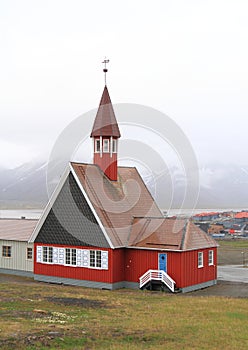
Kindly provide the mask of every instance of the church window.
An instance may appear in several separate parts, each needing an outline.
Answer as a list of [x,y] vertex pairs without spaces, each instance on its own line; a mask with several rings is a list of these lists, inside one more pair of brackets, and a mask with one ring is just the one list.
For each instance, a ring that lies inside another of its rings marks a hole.
[[76,249],[72,248],[73,249],[69,248],[67,248],[66,247],[65,252],[66,265],[76,265]]
[[49,263],[53,263],[53,247],[48,247],[44,246],[43,249],[43,262]]

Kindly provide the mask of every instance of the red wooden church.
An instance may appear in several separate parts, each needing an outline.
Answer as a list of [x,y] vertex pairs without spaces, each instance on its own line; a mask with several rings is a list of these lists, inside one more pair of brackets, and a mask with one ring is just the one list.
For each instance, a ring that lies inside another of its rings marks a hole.
[[185,292],[217,284],[217,243],[189,220],[165,219],[135,167],[118,167],[118,140],[121,136],[107,87],[105,85],[91,134],[94,146],[94,164],[88,164],[71,162],[61,179],[34,232],[31,240],[34,244],[34,275],[36,280],[57,283],[112,289],[127,287],[132,288],[144,288],[158,284],[173,291],[177,290]]

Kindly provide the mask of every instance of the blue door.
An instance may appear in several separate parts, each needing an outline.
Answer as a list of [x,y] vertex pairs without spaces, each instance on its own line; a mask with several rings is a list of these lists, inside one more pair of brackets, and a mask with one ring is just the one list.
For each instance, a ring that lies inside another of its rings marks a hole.
[[164,254],[159,254],[159,270],[163,270],[163,271],[167,272],[167,254],[166,254],[162,253]]

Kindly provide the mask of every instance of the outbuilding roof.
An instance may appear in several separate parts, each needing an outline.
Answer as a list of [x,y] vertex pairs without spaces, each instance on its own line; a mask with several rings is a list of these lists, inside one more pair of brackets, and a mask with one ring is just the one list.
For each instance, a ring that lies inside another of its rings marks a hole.
[[29,241],[30,238],[38,221],[39,220],[31,219],[0,219],[0,239],[2,240],[19,241]]

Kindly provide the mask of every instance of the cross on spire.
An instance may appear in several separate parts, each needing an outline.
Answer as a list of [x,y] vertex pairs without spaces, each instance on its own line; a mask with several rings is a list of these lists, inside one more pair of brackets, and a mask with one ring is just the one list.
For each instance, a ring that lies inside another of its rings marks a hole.
[[102,62],[104,65],[104,69],[103,70],[105,77],[104,76],[105,80],[105,87],[106,85],[106,74],[108,71],[107,67],[107,63],[109,63],[109,59],[106,59],[106,56],[103,62]]

